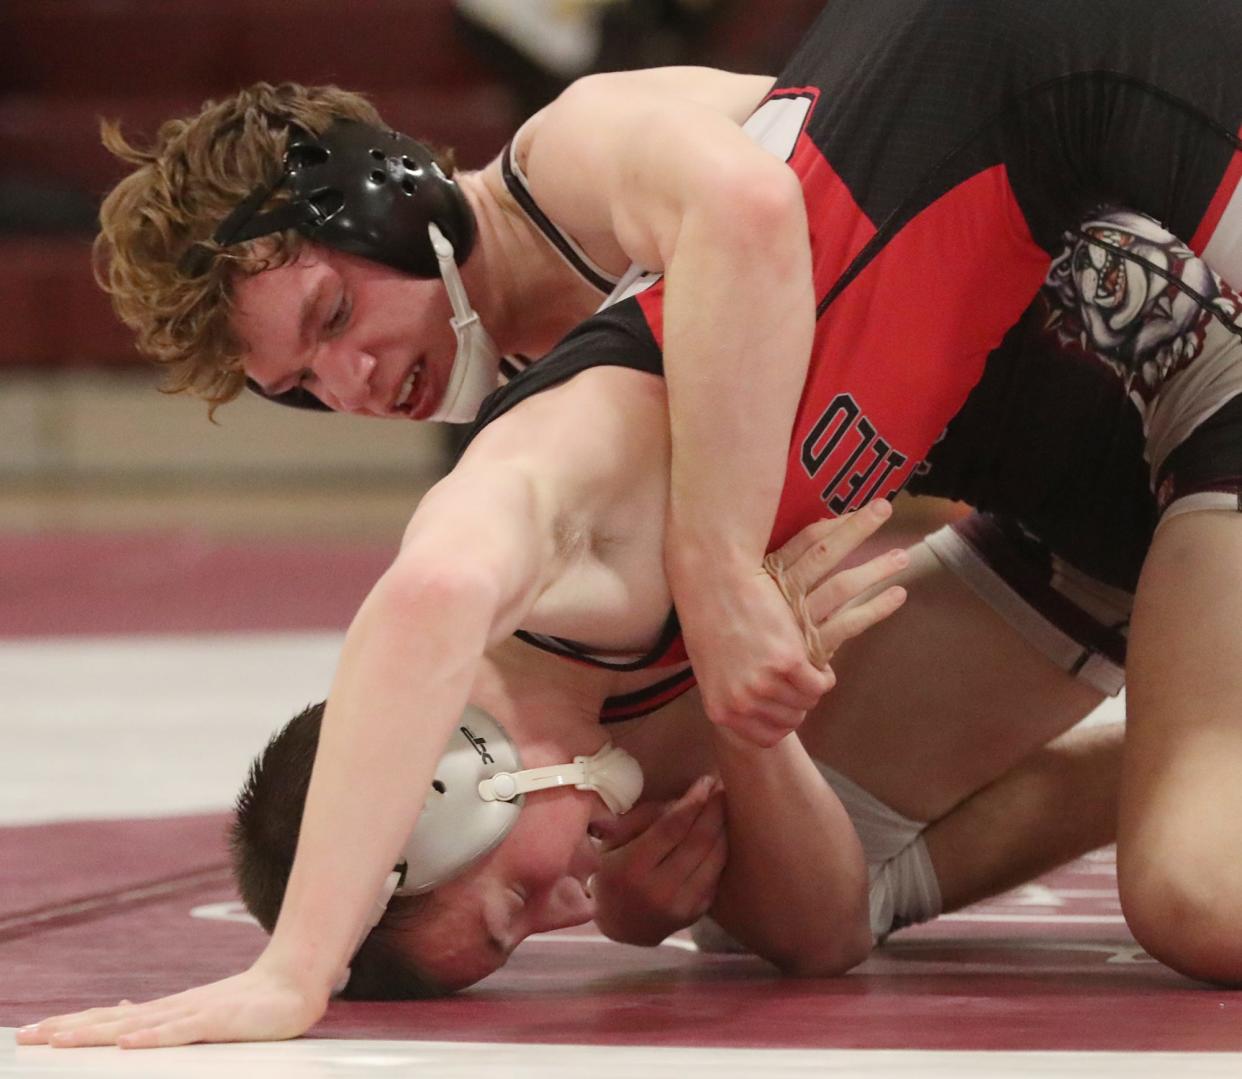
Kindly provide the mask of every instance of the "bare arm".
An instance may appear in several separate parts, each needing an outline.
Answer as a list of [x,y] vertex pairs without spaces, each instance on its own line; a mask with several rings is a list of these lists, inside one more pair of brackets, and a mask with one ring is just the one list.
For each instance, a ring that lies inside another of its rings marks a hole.
[[661,452],[661,438],[633,438],[636,414],[663,416],[657,379],[621,371],[582,377],[525,403],[481,433],[452,474],[429,492],[411,521],[399,556],[366,599],[350,627],[324,719],[293,871],[272,940],[254,965],[241,975],[156,1001],[55,1017],[22,1034],[23,1042],[70,1046],[116,1043],[136,1048],[201,1041],[265,1040],[298,1036],[319,1018],[396,854],[417,817],[438,756],[468,697],[478,660],[488,646],[510,635],[540,598],[561,582],[592,543],[599,519],[619,512]]
[[297,853],[281,915],[263,959],[298,972],[312,986],[326,992],[346,964],[366,913],[422,805],[439,752],[465,704],[479,659],[487,647],[510,634],[559,567],[547,510],[533,481],[519,468],[465,469],[431,491],[413,518],[398,558],[369,594],[349,629],[326,711]]
[[586,244],[610,236],[632,261],[665,272],[665,352],[673,442],[666,567],[710,717],[769,743],[795,725],[828,684],[807,660],[787,611],[759,569],[775,517],[794,414],[805,381],[814,327],[814,300],[806,216],[800,184],[790,168],[754,143],[738,126],[743,103],[757,104],[767,80],[716,74],[720,84],[688,79],[679,93],[671,80],[618,82],[619,76],[602,76],[577,83],[532,124],[527,171],[545,209]]
[[[847,813],[798,738],[786,738],[769,749],[746,744],[730,731],[716,728],[714,742],[727,797],[728,860],[711,914],[732,936],[791,975],[820,976],[842,973],[865,958],[872,944],[868,904],[868,875],[861,846]],[[892,550],[850,569],[834,573],[839,563],[889,517],[888,503],[876,503],[844,518],[809,525],[776,553],[773,561],[812,650],[830,658],[840,645],[896,612],[907,597],[904,589],[891,585],[862,601],[860,597],[906,567],[906,551]]]
[[868,919],[868,878],[861,847],[845,809],[820,775],[797,738],[787,738],[769,749],[746,744],[726,729],[716,735],[717,755],[728,798],[727,814],[729,855],[711,914],[736,939],[789,974],[818,977],[842,973],[866,957],[872,943]]
[[[712,904],[713,914],[753,950],[791,974],[818,975],[840,973],[863,958],[872,944],[867,915],[867,875],[858,841],[847,814],[797,738],[787,738],[771,748],[756,747],[717,727],[708,732],[725,789],[727,856],[719,840],[720,824],[713,790],[698,783],[673,803],[651,807],[625,827],[601,873],[600,899],[606,931],[615,938],[648,945],[695,921]],[[896,611],[906,597],[903,589],[889,586],[862,603],[857,598],[905,566],[905,552],[892,551],[843,572],[834,572],[838,564],[887,519],[887,502],[842,519],[819,522],[802,531],[779,550],[780,575],[814,648],[830,655],[840,644]],[[662,715],[659,725],[626,743],[652,764],[653,780],[674,770],[699,767],[697,716],[683,705],[675,721]]]
[[400,555],[370,593],[350,626],[325,715],[294,866],[277,925],[266,949],[247,972],[161,1000],[56,1017],[22,1033],[23,1042],[71,1046],[116,1043],[130,1048],[205,1041],[267,1040],[298,1036],[319,1018],[398,851],[418,815],[440,751],[468,696],[478,659],[489,644],[509,634],[540,592],[558,574],[561,554],[553,540],[556,499],[516,461],[458,470],[429,494],[413,518]]

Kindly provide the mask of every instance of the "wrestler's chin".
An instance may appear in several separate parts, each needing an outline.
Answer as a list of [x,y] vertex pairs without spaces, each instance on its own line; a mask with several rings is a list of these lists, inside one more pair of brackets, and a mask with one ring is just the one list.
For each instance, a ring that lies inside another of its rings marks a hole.
[[410,418],[417,421],[426,420],[433,415],[440,406],[444,393],[444,385],[436,383],[430,363],[424,365],[422,376],[422,383],[415,402],[409,413]]

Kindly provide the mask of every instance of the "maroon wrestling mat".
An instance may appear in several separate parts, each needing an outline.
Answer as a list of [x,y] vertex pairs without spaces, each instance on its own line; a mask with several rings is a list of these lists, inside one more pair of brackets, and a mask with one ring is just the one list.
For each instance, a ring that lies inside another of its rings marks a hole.
[[316,540],[235,540],[215,538],[189,530],[164,533],[116,534],[70,533],[0,534],[0,637],[114,633],[171,633],[343,629],[396,552],[397,542],[335,543]]
[[[1096,855],[1015,893],[896,937],[857,971],[837,980],[783,981],[754,958],[699,955],[684,941],[650,950],[607,943],[589,927],[532,940],[496,975],[471,991],[446,1000],[393,1005],[333,1004],[314,1037],[685,1046],[1070,1050],[1242,1050],[1242,997],[1181,979],[1142,954],[1121,923],[1111,860]],[[259,952],[263,935],[240,920],[224,864],[223,816],[151,821],[97,822],[0,829],[0,862],[6,869],[0,913],[0,1025],[20,1025],[50,1014],[115,1000],[160,995],[236,971]]]

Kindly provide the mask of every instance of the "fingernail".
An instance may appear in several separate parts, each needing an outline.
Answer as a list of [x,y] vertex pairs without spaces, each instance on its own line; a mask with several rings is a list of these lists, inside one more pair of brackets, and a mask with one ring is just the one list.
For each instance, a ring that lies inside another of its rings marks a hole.
[[877,516],[886,517],[892,512],[892,504],[886,499],[882,498],[874,501],[869,504],[874,507],[873,511]]

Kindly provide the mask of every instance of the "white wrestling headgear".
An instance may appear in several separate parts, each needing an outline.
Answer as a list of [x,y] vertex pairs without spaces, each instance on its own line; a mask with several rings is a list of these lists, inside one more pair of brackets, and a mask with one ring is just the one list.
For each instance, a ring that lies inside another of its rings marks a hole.
[[499,352],[470,304],[457,265],[452,245],[435,224],[430,223],[428,231],[454,314],[450,322],[457,339],[457,349],[449,380],[438,408],[427,420],[463,423],[474,419],[484,398],[497,388],[500,359]]
[[627,752],[609,742],[591,756],[576,756],[572,763],[523,770],[517,749],[499,722],[479,708],[468,704],[437,766],[431,790],[413,830],[366,923],[363,938],[380,921],[393,895],[420,895],[456,877],[496,847],[515,825],[525,794],[566,785],[597,793],[614,814],[628,813],[641,794],[644,779],[638,762]]

